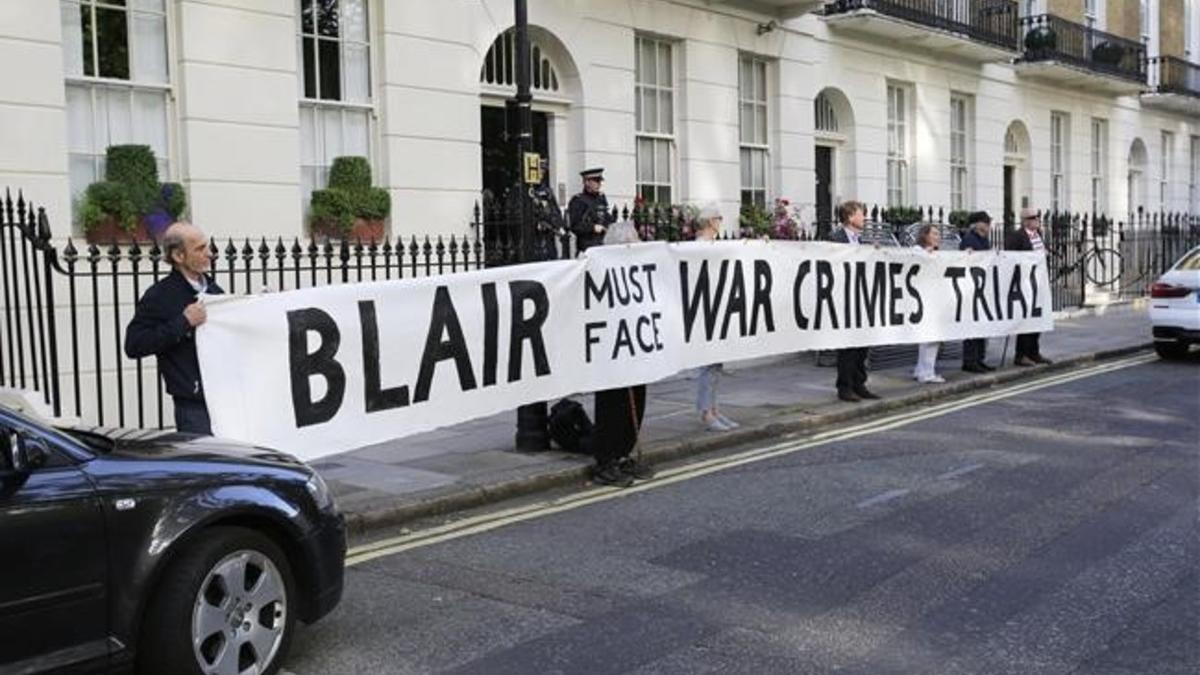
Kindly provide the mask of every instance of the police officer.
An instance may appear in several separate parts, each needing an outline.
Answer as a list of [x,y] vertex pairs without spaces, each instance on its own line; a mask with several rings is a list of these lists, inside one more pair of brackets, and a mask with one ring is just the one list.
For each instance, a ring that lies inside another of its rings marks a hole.
[[529,190],[533,212],[534,228],[534,256],[536,260],[551,260],[557,258],[556,240],[565,233],[565,225],[562,213],[553,191],[548,184],[548,161],[543,158],[540,162],[541,181]]
[[569,203],[568,210],[571,230],[576,236],[578,252],[582,252],[591,246],[601,244],[608,226],[615,221],[615,217],[610,213],[607,199],[601,191],[604,168],[592,168],[581,172],[583,183],[583,191],[573,197]]

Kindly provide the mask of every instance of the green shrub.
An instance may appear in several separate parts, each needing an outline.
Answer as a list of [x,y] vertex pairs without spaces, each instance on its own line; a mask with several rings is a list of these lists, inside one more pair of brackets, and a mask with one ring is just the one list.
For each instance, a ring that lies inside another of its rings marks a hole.
[[109,217],[115,218],[122,230],[130,231],[136,229],[139,215],[124,185],[111,181],[103,181],[90,184],[84,194],[80,210],[80,218],[86,231],[92,229]]
[[342,156],[334,159],[330,171],[328,187],[330,188],[354,191],[370,189],[372,185],[372,178],[370,165],[366,157],[358,156]]
[[969,212],[965,210],[953,210],[948,215],[948,223],[951,225],[961,229],[966,227],[969,225],[968,220]]
[[187,205],[186,194],[182,185],[174,182],[162,183],[160,193],[162,205],[167,214],[174,220],[178,220],[185,212]]
[[882,216],[884,222],[896,226],[905,226],[922,221],[922,213],[919,207],[903,206],[899,206],[886,209]]
[[742,237],[769,237],[772,225],[772,214],[762,207],[754,203],[748,203],[741,206],[739,217],[739,222]]
[[106,180],[124,185],[137,213],[145,215],[154,208],[159,198],[159,186],[157,166],[154,154],[150,147],[145,145],[117,145],[108,147],[106,155]]
[[353,213],[357,217],[370,220],[379,219],[385,219],[390,215],[391,201],[389,192],[382,188],[369,188],[358,193],[351,193]]
[[350,193],[344,190],[336,189],[313,190],[311,201],[311,221],[314,226],[321,226],[338,229],[346,233],[352,228],[354,219],[354,205]]

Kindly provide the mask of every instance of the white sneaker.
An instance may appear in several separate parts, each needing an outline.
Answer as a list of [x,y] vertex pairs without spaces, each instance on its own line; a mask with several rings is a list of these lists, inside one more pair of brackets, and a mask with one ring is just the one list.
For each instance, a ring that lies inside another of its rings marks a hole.
[[741,426],[739,423],[732,420],[721,413],[717,413],[716,416],[722,423],[730,429],[735,429]]
[[939,383],[945,383],[946,381],[942,376],[935,374],[933,375],[927,376],[919,379],[920,382],[924,384]]

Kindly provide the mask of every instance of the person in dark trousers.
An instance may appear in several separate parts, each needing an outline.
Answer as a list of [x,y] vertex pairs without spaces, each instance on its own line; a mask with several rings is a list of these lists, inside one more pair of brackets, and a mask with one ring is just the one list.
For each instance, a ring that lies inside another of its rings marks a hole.
[[[992,222],[991,216],[985,211],[977,211],[968,215],[968,229],[961,239],[959,246],[959,250],[976,251],[986,251],[991,249],[990,237]],[[996,369],[992,366],[988,365],[985,361],[987,342],[986,338],[971,338],[963,341],[962,371],[974,373],[985,373]]]
[[[1013,251],[1040,251],[1045,249],[1041,235],[1041,221],[1039,213],[1035,209],[1023,208],[1021,212],[1021,222],[1018,227],[1006,234],[1005,241],[1005,249]],[[1027,333],[1017,335],[1014,365],[1026,367],[1041,364],[1049,364],[1053,362],[1040,354],[1040,333]]]
[[[882,398],[867,389],[866,382],[868,377],[866,363],[869,351],[868,347],[858,347],[837,350],[837,376],[836,385],[838,399],[849,402],[858,402],[864,399],[877,399]],[[838,212],[841,227],[832,232],[830,238],[833,242],[856,245],[860,243],[866,215],[866,205],[856,201],[847,201],[840,205]]]
[[607,227],[616,221],[610,211],[606,196],[601,192],[604,168],[592,168],[581,172],[583,183],[583,191],[573,196],[568,205],[568,214],[570,229],[576,235],[577,253],[582,253],[589,247],[603,243]]
[[[592,480],[598,484],[625,487],[632,485],[635,479],[642,480],[653,478],[655,473],[651,466],[630,455],[637,444],[646,404],[646,385],[638,385],[594,392],[595,427],[589,441],[596,463],[592,473]],[[617,244],[638,242],[638,235],[632,223],[622,222],[608,228],[602,244]]]
[[206,321],[206,310],[200,296],[222,294],[222,290],[208,274],[212,262],[208,239],[198,227],[182,221],[173,224],[164,232],[161,242],[164,258],[173,267],[171,272],[148,288],[136,306],[135,313],[126,331],[124,349],[128,358],[156,357],[159,371],[167,391],[173,398],[177,431],[211,436],[211,424],[206,405],[194,338],[195,329]]

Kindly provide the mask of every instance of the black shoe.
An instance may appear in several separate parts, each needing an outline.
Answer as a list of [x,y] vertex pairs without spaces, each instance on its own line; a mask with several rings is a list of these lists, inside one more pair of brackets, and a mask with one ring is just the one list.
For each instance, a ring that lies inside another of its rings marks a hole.
[[980,374],[988,372],[979,364],[974,363],[970,364],[964,364],[962,368],[963,371],[973,373]]
[[872,400],[881,399],[882,397],[874,393],[864,387],[854,390],[854,392],[859,398],[863,399]]
[[1039,354],[1030,358],[1036,363],[1044,365],[1049,365],[1053,363],[1053,361],[1044,357]]
[[630,487],[633,483],[633,478],[621,470],[620,466],[615,462],[597,466],[593,469],[592,476],[592,481],[597,484],[619,487]]
[[977,365],[985,372],[991,372],[996,370],[996,368],[985,363],[981,361]]
[[1022,367],[1026,367],[1035,366],[1036,364],[1035,360],[1031,358],[1024,355],[1022,355],[1015,358],[1014,365]]
[[838,398],[843,401],[850,402],[860,402],[861,398],[853,392],[848,390],[838,390]]
[[619,462],[618,467],[621,472],[634,479],[639,480],[648,480],[654,478],[656,474],[655,470],[648,464],[642,461],[632,458],[627,457]]

